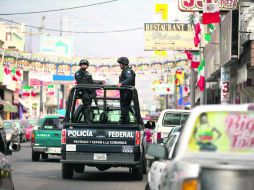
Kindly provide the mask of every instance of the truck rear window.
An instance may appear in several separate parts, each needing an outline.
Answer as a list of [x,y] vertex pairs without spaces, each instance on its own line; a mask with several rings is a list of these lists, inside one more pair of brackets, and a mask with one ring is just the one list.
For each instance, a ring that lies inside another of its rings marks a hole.
[[176,126],[180,126],[184,124],[188,118],[189,117],[189,113],[177,113],[167,112],[169,113],[165,113],[164,117],[162,122],[163,126],[167,127]]
[[64,119],[60,118],[45,118],[45,119],[42,125],[42,129],[50,130],[53,129],[62,129],[63,127],[62,120]]

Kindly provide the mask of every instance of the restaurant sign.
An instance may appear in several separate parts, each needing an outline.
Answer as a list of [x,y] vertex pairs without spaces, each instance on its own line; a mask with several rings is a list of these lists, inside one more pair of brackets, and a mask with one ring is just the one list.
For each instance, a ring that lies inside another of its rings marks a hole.
[[220,6],[220,11],[225,11],[230,10],[237,9],[239,4],[239,0],[178,0],[178,6],[180,11],[190,12],[199,11],[203,11],[203,4],[206,3],[210,3],[219,4]]

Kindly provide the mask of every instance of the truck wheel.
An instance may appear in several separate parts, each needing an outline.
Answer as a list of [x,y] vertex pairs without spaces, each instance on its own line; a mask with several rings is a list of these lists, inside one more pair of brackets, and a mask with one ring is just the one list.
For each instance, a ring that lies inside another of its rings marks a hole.
[[72,179],[73,177],[74,172],[74,168],[72,164],[62,163],[62,175],[63,179]]
[[74,168],[75,172],[80,173],[84,173],[85,167],[85,165],[83,164],[78,164],[74,166]]
[[40,157],[40,153],[38,152],[32,151],[32,161],[39,161]]
[[138,167],[134,167],[132,170],[134,177],[136,180],[142,180],[143,178],[143,165],[141,161],[140,164]]
[[43,159],[48,159],[48,154],[44,153],[41,154],[42,158]]

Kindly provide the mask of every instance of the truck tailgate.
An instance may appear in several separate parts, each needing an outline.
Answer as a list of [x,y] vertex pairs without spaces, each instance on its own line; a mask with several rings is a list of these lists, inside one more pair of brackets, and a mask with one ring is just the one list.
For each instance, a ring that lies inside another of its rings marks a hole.
[[58,130],[35,130],[34,132],[34,136],[35,142],[34,144],[38,146],[55,147],[60,147],[61,145],[61,131],[60,129]]

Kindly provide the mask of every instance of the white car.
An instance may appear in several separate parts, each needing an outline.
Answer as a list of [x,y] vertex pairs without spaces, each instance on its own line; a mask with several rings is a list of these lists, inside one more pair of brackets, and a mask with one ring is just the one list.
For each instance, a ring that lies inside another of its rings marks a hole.
[[147,155],[152,156],[158,159],[169,159],[165,165],[159,180],[158,189],[163,190],[221,190],[236,190],[240,189],[249,190],[253,190],[254,184],[254,129],[254,104],[248,104],[244,105],[208,105],[195,107],[187,121],[182,131],[179,139],[175,147],[172,155],[170,155],[172,151],[168,147],[159,144],[155,144],[147,149]]
[[[169,157],[166,157],[168,158],[158,160],[158,161],[153,162],[148,174],[148,181],[146,185],[146,190],[156,190],[160,189],[160,181],[166,166],[169,161],[170,163]],[[165,146],[169,152],[169,154],[167,155],[171,156],[175,153],[174,152],[177,142],[179,138],[181,128],[178,129],[179,132],[174,132],[171,134],[170,135],[165,144]],[[148,148],[149,150],[149,148],[154,145],[149,145]]]
[[154,143],[158,143],[157,139],[167,137],[171,130],[175,127],[183,126],[189,116],[189,115],[191,111],[189,110],[171,109],[167,109],[162,111],[157,122],[154,132],[153,141]]

